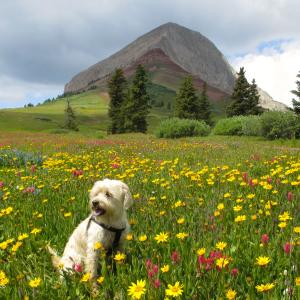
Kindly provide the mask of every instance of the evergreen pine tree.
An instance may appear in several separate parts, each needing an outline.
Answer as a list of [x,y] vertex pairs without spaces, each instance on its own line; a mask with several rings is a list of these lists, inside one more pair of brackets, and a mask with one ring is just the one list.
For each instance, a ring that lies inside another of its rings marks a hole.
[[116,69],[108,83],[110,99],[109,107],[108,111],[108,115],[111,121],[108,131],[113,134],[117,133],[121,133],[125,131],[124,127],[124,123],[123,106],[125,102],[126,98],[126,94],[127,82],[123,70],[120,68]]
[[67,106],[65,110],[65,125],[64,127],[70,130],[78,131],[79,130],[77,125],[76,118],[75,114],[70,104],[70,102],[67,98]]
[[230,118],[230,116],[241,115],[246,115],[248,110],[249,88],[249,84],[245,76],[245,71],[243,67],[241,67],[239,72],[237,74],[238,76],[236,80],[235,85],[233,92],[231,96],[231,102],[227,108],[227,114]]
[[255,80],[256,79],[253,79],[251,85],[249,86],[249,90],[248,107],[246,113],[248,115],[257,115],[262,113],[263,111],[263,110],[259,105],[259,97],[260,97],[258,92],[257,87]]
[[196,91],[193,84],[193,80],[191,75],[188,75],[184,80],[177,94],[176,93],[175,104],[175,117],[181,118],[184,119],[199,119],[199,115],[200,107],[199,98],[196,94]]
[[[299,99],[299,100],[293,99],[292,98],[293,108],[294,112],[298,115],[300,115],[300,82],[299,80],[296,81],[297,89],[298,90],[292,90],[291,93],[292,93],[298,97]],[[298,73],[297,77],[300,78],[300,71],[299,74]]]
[[209,100],[207,94],[207,85],[205,81],[203,87],[200,97],[199,106],[199,115],[197,119],[202,120],[203,120],[209,125],[211,125],[212,124],[211,115],[210,105]]
[[146,72],[142,65],[138,65],[133,79],[132,86],[130,90],[127,94],[126,102],[123,108],[124,120],[125,118],[124,126],[126,132],[141,132],[145,133],[147,130],[147,122],[146,118],[149,113],[149,109],[150,107],[149,102],[150,98],[147,89],[147,84],[148,80]]

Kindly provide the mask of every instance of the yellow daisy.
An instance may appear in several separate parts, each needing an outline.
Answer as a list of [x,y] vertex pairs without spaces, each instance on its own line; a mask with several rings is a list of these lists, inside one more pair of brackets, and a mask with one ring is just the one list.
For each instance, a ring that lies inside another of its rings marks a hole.
[[168,233],[162,232],[161,232],[155,236],[155,241],[156,239],[157,243],[162,243],[167,242],[167,241],[169,237]]
[[136,283],[132,283],[130,287],[129,285],[128,291],[128,295],[132,297],[134,299],[139,299],[141,298],[144,293],[145,295],[146,290],[145,285],[146,287],[146,280],[137,280],[137,282]]
[[39,286],[41,282],[41,278],[35,278],[29,281],[29,286],[33,288],[35,288]]
[[183,291],[183,285],[179,282],[177,281],[174,285],[168,284],[168,289],[166,289],[166,295],[169,296],[173,297],[177,297],[181,295],[182,295]]

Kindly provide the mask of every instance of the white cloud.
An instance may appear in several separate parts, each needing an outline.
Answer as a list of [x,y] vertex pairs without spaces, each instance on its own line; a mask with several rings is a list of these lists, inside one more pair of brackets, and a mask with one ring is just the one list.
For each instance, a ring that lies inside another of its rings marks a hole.
[[[294,0],[178,0],[154,0],[150,1],[130,0],[91,0],[83,2],[82,0],[54,0],[50,1],[28,0],[0,1],[0,34],[1,38],[0,57],[0,107],[23,105],[33,98],[40,102],[40,97],[48,98],[62,92],[62,86],[80,71],[116,52],[139,36],[164,23],[171,21],[197,31],[210,39],[226,56],[231,57],[240,54],[253,53],[258,45],[266,41],[291,39],[300,40],[299,22],[300,16],[300,0]],[[294,87],[296,62],[288,72],[292,78],[288,84],[287,92]],[[275,53],[268,55],[264,53],[263,57],[266,62],[269,55],[273,62],[278,55],[283,59],[282,55]],[[242,59],[256,62],[257,52]],[[259,75],[250,75],[259,81]],[[277,93],[275,99],[283,97]]]
[[238,71],[241,66],[245,67],[247,80],[251,82],[254,77],[259,86],[271,95],[274,100],[284,103],[287,105],[291,106],[291,101],[293,97],[290,91],[296,88],[296,76],[300,70],[300,40],[298,41],[291,41],[281,44],[280,50],[272,48],[264,48],[262,53],[252,53],[246,55],[232,60],[231,62],[236,70]]
[[4,76],[0,76],[0,108],[9,108],[20,107],[30,102],[36,104],[50,97],[55,97],[63,92],[63,86],[61,85],[43,84],[31,82],[27,82],[15,79],[10,77]]

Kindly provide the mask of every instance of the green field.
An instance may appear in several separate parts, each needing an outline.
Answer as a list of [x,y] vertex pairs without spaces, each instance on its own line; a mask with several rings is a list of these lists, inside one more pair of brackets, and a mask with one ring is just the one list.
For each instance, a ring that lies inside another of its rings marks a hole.
[[[51,103],[48,103],[33,107],[10,109],[4,109],[0,110],[0,128],[9,131],[25,131],[40,132],[57,133],[64,127],[64,111],[66,107],[66,101],[68,98],[73,109],[74,109],[81,134],[88,136],[102,136],[106,134],[109,123],[107,114],[109,99],[107,93],[96,90],[86,92],[63,98],[59,98]],[[148,131],[152,132],[161,119],[171,115],[171,111],[166,108],[168,103],[173,103],[175,93],[172,91],[157,85],[152,85],[149,90],[152,101],[153,108],[152,108],[148,118],[149,127]]]
[[[136,134],[111,136],[103,139],[90,138],[79,134],[61,135],[41,133],[8,132],[0,131],[0,299],[114,299],[221,299],[299,299],[300,293],[299,252],[300,242],[299,192],[300,178],[300,162],[299,141],[279,141],[269,142],[257,138],[235,137],[220,137],[190,138],[174,140],[159,140],[150,135]],[[117,273],[113,275],[110,268],[101,258],[102,272],[98,274],[99,284],[98,295],[92,294],[88,277],[84,272],[76,273],[62,282],[52,266],[50,256],[45,247],[49,243],[61,254],[68,238],[77,224],[88,215],[88,191],[95,181],[105,178],[118,179],[128,183],[134,199],[134,206],[127,212],[132,227],[123,253],[128,257],[116,263]],[[139,295],[136,283],[142,286]],[[82,175],[77,176],[75,170],[82,171]]]

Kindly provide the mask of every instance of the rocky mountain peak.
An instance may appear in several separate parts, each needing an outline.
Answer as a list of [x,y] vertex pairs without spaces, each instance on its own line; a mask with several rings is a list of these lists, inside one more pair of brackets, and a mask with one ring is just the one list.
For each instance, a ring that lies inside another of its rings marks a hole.
[[[156,56],[162,60],[162,55],[169,60],[168,65],[170,67],[172,61],[174,71],[174,66],[184,72],[193,75],[193,77],[206,82],[208,86],[214,90],[219,90],[218,94],[230,95],[233,89],[235,80],[235,75],[231,67],[223,55],[211,41],[200,33],[179,25],[175,23],[169,22],[154,29],[140,37],[119,51],[76,75],[72,79],[65,87],[65,93],[70,92],[74,92],[83,90],[94,84],[98,84],[103,83],[116,68],[132,69],[136,62],[143,61],[141,58],[146,57],[156,58],[149,53],[161,53],[160,57]],[[268,102],[271,98],[265,97]],[[155,61],[151,62],[155,65]]]

